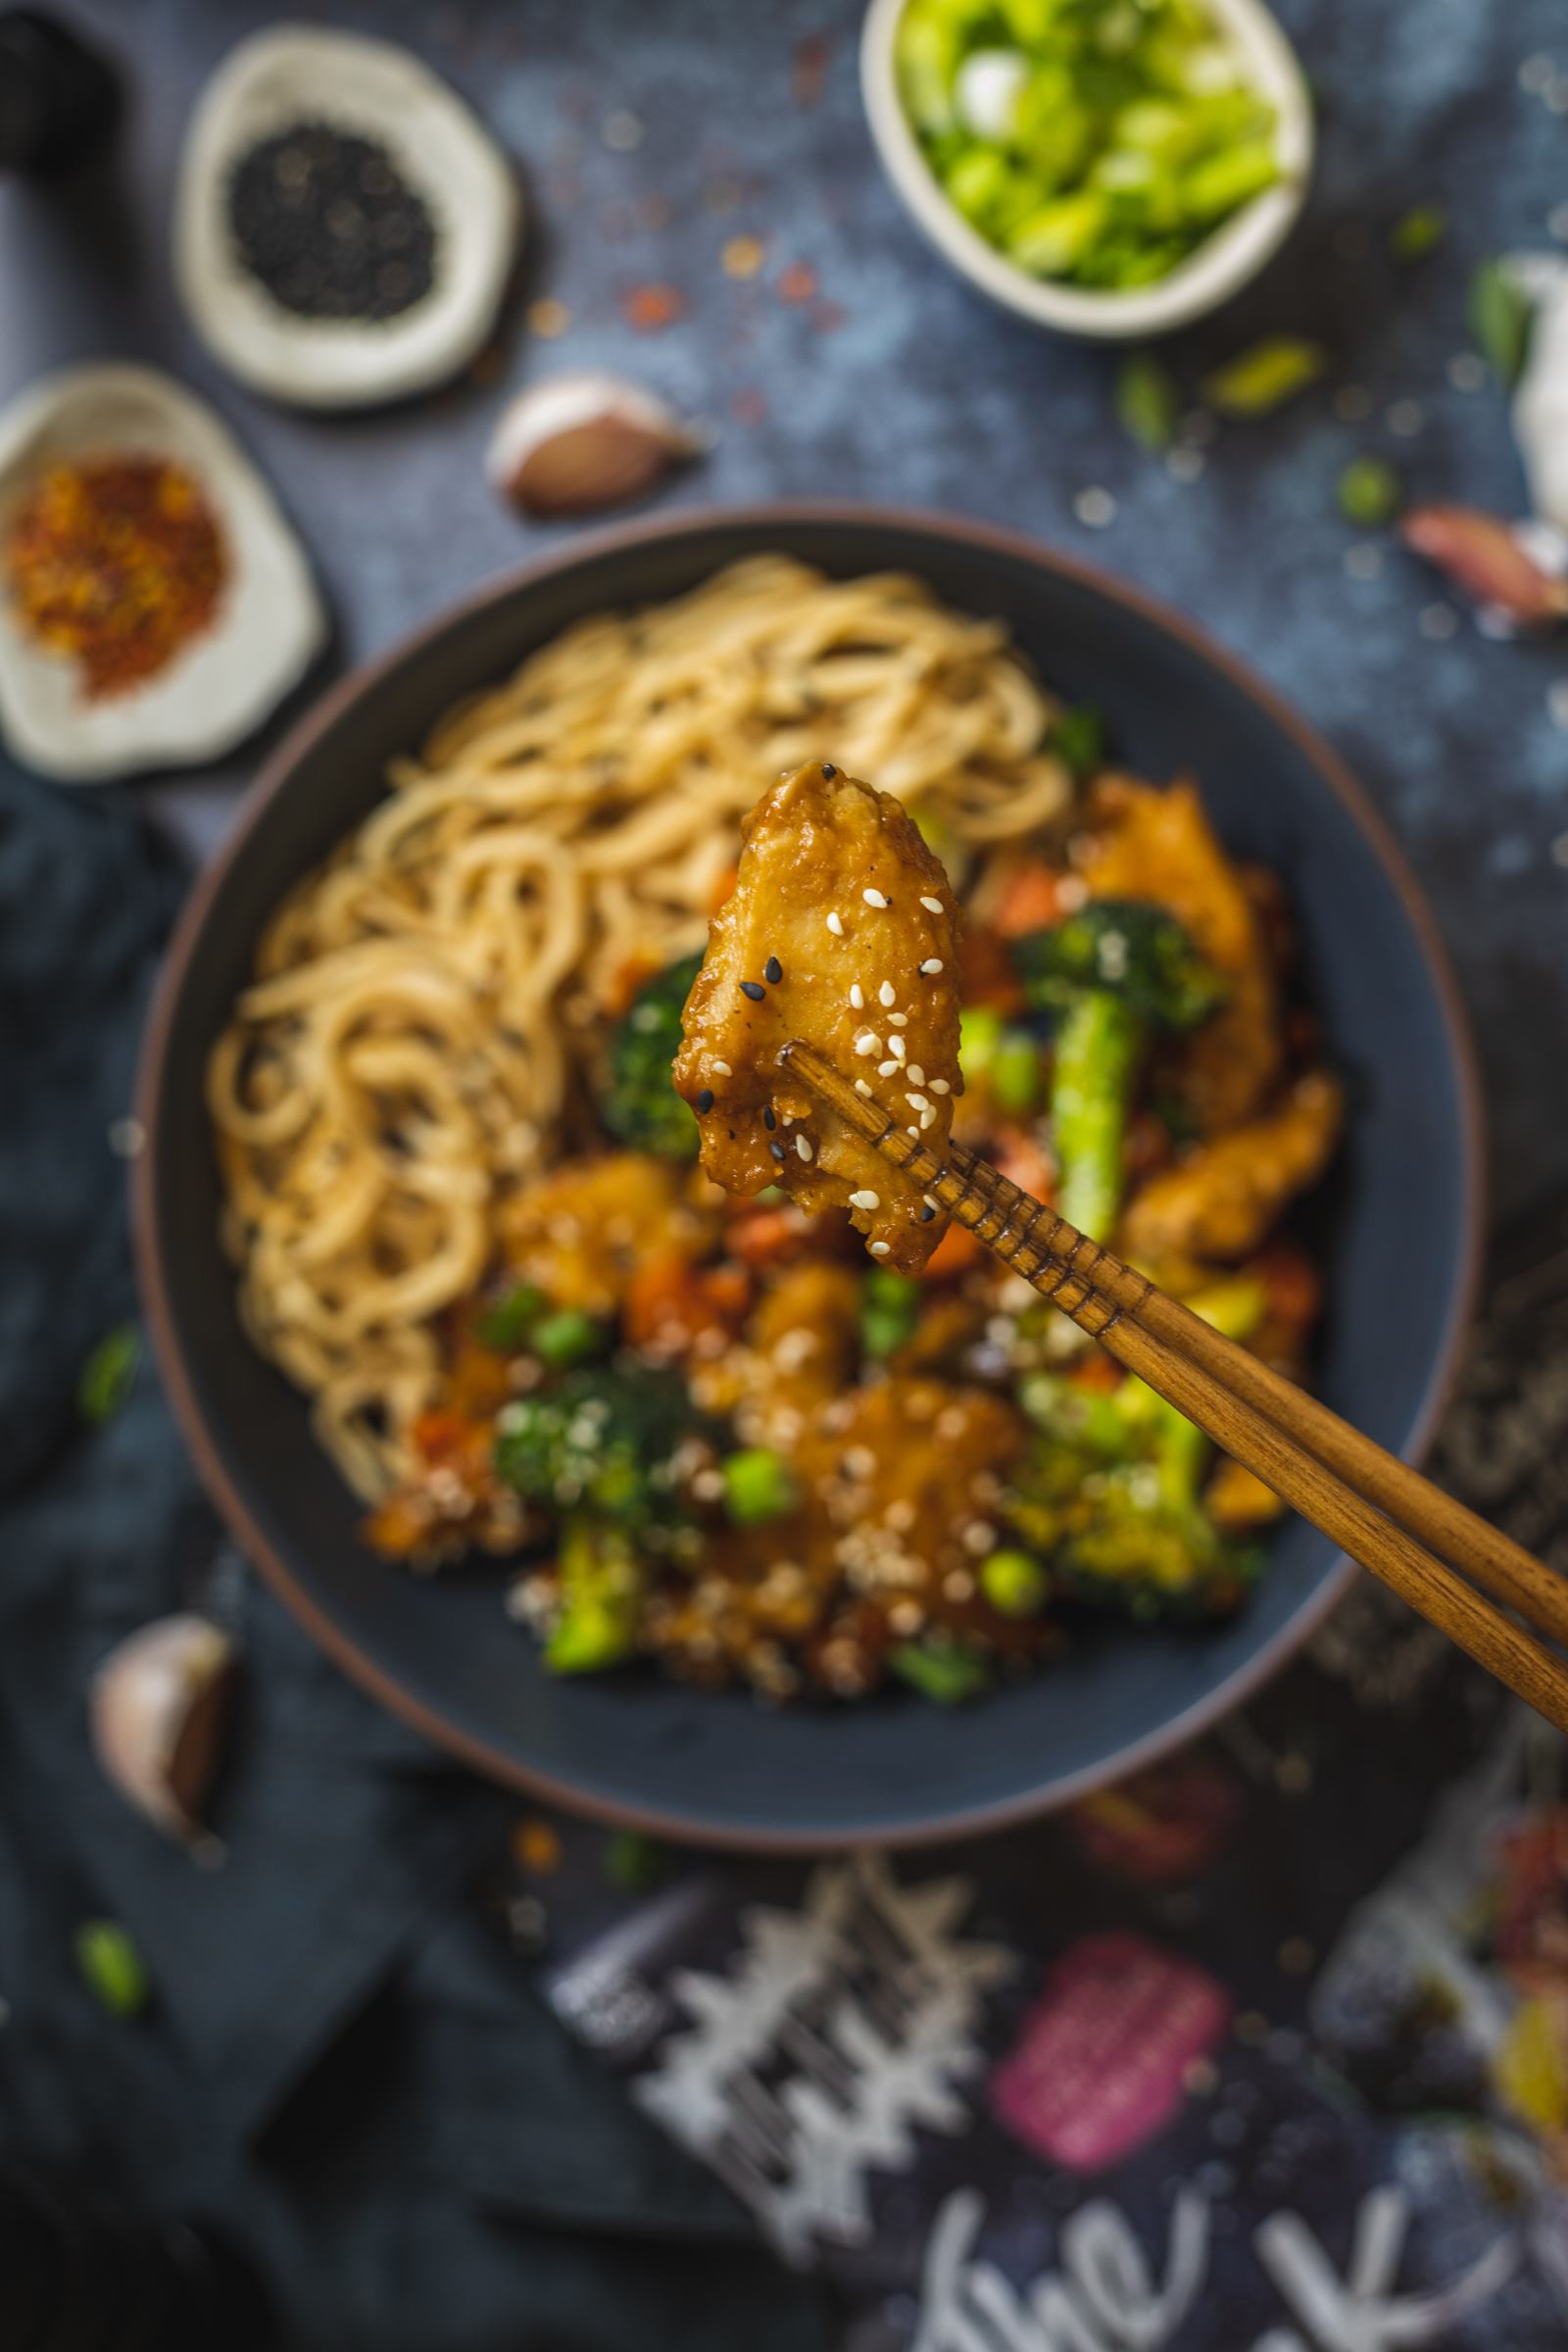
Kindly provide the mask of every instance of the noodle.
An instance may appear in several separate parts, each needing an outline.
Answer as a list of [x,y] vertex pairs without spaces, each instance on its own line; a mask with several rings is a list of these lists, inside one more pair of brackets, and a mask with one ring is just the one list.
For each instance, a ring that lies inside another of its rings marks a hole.
[[586,619],[529,658],[507,683],[449,711],[418,759],[395,763],[388,797],[327,861],[290,892],[261,939],[255,971],[210,1059],[207,1090],[225,1188],[224,1243],[239,1265],[241,1313],[255,1344],[311,1396],[318,1437],[356,1492],[374,1500],[417,1467],[409,1432],[435,1396],[440,1366],[431,1319],[480,1282],[492,1255],[497,1202],[550,1162],[571,1118],[575,1077],[626,965],[662,966],[702,945],[714,893],[736,858],[740,820],[768,777],[820,752],[915,805],[949,847],[981,851],[1034,830],[1066,806],[1068,777],[1044,745],[1054,708],[1009,650],[1003,628],[947,612],[916,579],[889,573],[840,583],[779,556],[745,560],[671,604]]

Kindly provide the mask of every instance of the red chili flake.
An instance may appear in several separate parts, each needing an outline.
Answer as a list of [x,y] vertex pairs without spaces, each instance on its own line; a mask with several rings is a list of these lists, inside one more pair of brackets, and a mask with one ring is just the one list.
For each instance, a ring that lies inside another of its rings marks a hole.
[[827,65],[833,44],[825,34],[817,33],[806,36],[797,43],[793,55],[791,84],[793,100],[804,109],[813,107],[819,103],[823,93]]
[[641,332],[661,332],[684,317],[687,309],[686,299],[679,290],[666,284],[649,283],[630,289],[621,296],[620,306],[623,317],[634,329]]
[[795,262],[781,272],[776,284],[776,289],[780,299],[793,304],[803,304],[811,300],[817,291],[818,282],[816,272],[808,264]]
[[838,331],[847,322],[848,313],[844,307],[834,302],[824,302],[815,306],[810,314],[809,324],[815,331],[826,333]]
[[742,387],[734,396],[731,404],[733,413],[738,421],[750,425],[761,424],[769,412],[764,394],[756,387]]

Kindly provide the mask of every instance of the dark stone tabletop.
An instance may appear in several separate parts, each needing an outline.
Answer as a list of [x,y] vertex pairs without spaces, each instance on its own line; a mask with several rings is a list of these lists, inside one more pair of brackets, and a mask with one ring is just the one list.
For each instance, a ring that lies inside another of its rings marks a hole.
[[[249,0],[74,0],[76,16],[122,57],[134,85],[131,115],[114,165],[62,190],[0,189],[0,396],[65,360],[131,353],[165,365],[209,394],[270,474],[308,542],[339,621],[338,662],[382,648],[474,583],[549,544],[500,507],[484,480],[481,454],[509,388],[566,367],[611,367],[657,386],[717,427],[712,454],[666,492],[669,507],[828,493],[944,508],[1005,521],[1117,569],[1192,614],[1282,687],[1348,757],[1403,842],[1434,903],[1475,1016],[1490,1090],[1497,1204],[1512,1208],[1568,1176],[1561,1045],[1568,1008],[1568,650],[1484,639],[1420,567],[1390,545],[1371,578],[1346,569],[1356,536],[1335,507],[1340,467],[1363,448],[1394,456],[1412,492],[1519,513],[1525,493],[1500,392],[1447,371],[1466,345],[1465,284],[1478,256],[1551,243],[1547,217],[1568,195],[1568,122],[1520,81],[1520,64],[1544,51],[1568,74],[1563,0],[1280,0],[1320,104],[1320,164],[1305,218],[1285,255],[1239,303],[1167,348],[1184,382],[1258,334],[1280,328],[1317,335],[1334,355],[1327,384],[1267,421],[1225,428],[1197,480],[1180,480],[1123,437],[1110,411],[1115,356],[1047,336],[990,307],[928,249],[882,179],[860,113],[855,0],[726,1],[385,0],[299,12],[410,41],[470,97],[519,161],[530,212],[522,283],[489,361],[436,397],[351,418],[293,413],[249,396],[207,363],[177,308],[168,262],[170,212],[181,131],[200,83],[232,44],[274,13]],[[215,840],[260,748],[253,744],[218,771],[146,788],[151,804],[199,849]],[[1387,228],[1412,203],[1446,206],[1447,241],[1413,269],[1388,259]],[[675,289],[684,313],[662,332],[637,331],[624,298],[648,282]],[[737,235],[764,241],[762,268],[749,279],[726,274],[720,252]],[[1114,518],[1086,528],[1074,503],[1087,486],[1112,494]],[[546,295],[565,307],[564,333],[535,332],[526,307]],[[1366,421],[1347,420],[1345,392],[1371,396]]]

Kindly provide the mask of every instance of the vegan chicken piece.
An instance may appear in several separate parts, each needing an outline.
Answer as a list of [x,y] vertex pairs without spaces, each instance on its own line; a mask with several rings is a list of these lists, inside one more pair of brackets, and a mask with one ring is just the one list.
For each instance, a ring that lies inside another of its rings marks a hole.
[[955,901],[947,878],[901,803],[818,760],[788,774],[762,798],[749,819],[735,890],[711,922],[708,952],[687,1003],[674,1087],[698,1114],[703,1167],[717,1184],[744,1196],[781,1185],[810,1213],[845,1206],[879,1263],[909,1272],[923,1267],[945,1230],[946,1216],[819,1100],[778,1056],[791,1040],[806,1043],[940,1154],[946,1149],[959,1077]]

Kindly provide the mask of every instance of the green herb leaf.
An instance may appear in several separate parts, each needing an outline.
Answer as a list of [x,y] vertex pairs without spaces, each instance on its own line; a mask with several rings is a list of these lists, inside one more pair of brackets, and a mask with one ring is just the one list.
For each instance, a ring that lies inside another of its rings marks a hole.
[[980,1569],[980,1584],[985,1596],[1000,1613],[1010,1618],[1028,1618],[1039,1614],[1045,1606],[1050,1592],[1049,1577],[1043,1565],[1031,1554],[1016,1548],[1003,1548],[987,1556]]
[[1207,376],[1202,388],[1208,403],[1228,416],[1256,418],[1273,413],[1320,378],[1329,363],[1321,346],[1303,338],[1281,336],[1260,340]]
[[144,2011],[151,1998],[151,1984],[137,1949],[123,1926],[111,1918],[83,1921],[76,1929],[74,1940],[76,1963],[84,1983],[106,2010],[119,2017],[130,2018]]
[[77,1397],[81,1418],[91,1425],[103,1424],[119,1412],[128,1398],[141,1358],[142,1343],[138,1326],[128,1323],[111,1329],[98,1343],[84,1365],[78,1379]]
[[1471,279],[1468,315],[1471,331],[1501,384],[1509,388],[1517,381],[1525,361],[1534,315],[1532,302],[1496,260],[1487,260],[1476,269]]
[[1057,720],[1049,739],[1050,747],[1065,764],[1076,781],[1087,782],[1103,766],[1106,753],[1106,729],[1103,715],[1096,707],[1086,704],[1069,708]]
[[1403,503],[1402,485],[1394,467],[1386,461],[1373,455],[1353,459],[1343,470],[1338,485],[1338,500],[1343,513],[1351,521],[1368,528],[1388,524],[1399,512]]
[[1442,207],[1430,202],[1411,207],[1394,225],[1389,234],[1388,243],[1390,254],[1397,261],[1408,264],[1423,258],[1442,242],[1447,231],[1447,216]]
[[1136,353],[1125,359],[1116,379],[1115,408],[1119,422],[1132,439],[1151,452],[1164,451],[1173,439],[1181,406],[1180,390],[1166,366],[1148,353]]

